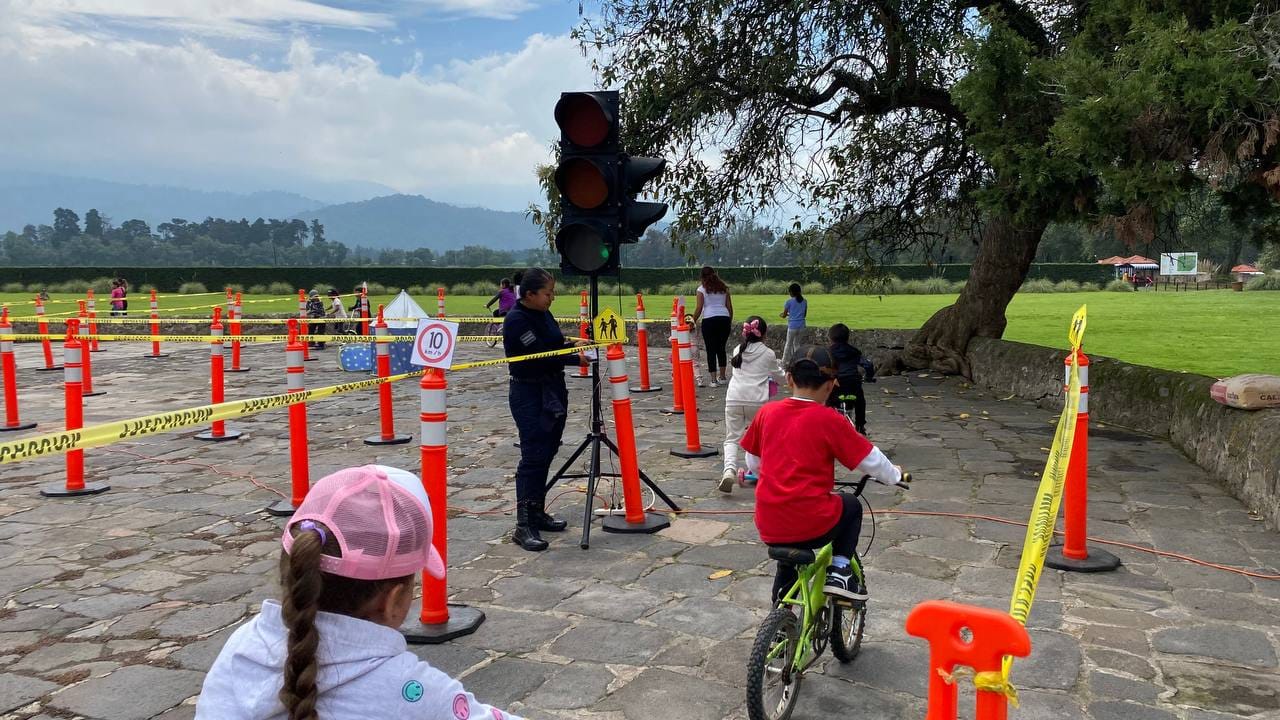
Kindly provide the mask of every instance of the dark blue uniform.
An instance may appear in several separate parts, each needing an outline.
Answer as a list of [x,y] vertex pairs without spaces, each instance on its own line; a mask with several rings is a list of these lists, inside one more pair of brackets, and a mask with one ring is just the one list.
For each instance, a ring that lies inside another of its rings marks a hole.
[[[564,374],[564,367],[579,364],[578,354],[566,355],[507,364],[510,374],[509,407],[518,430],[521,447],[521,457],[516,474],[517,503],[532,501],[541,504],[550,467],[558,450],[565,425],[568,397]],[[512,357],[563,349],[568,347],[558,324],[550,313],[531,309],[519,302],[505,317],[503,325],[503,344],[506,357]]]

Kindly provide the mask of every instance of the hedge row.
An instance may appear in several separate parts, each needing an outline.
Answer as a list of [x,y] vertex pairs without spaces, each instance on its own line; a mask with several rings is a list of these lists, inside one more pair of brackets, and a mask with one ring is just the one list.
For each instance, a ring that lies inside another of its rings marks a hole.
[[[283,282],[295,287],[310,287],[322,283],[344,289],[353,288],[366,279],[394,287],[453,285],[461,283],[482,283],[492,286],[502,277],[511,275],[516,268],[375,267],[106,267],[0,267],[0,284],[48,285],[103,275],[126,278],[133,287],[152,285],[162,292],[174,292],[185,283],[201,283],[212,289],[235,285],[249,286]],[[865,275],[847,267],[727,267],[719,269],[721,276],[731,285],[740,286],[763,280],[783,282],[819,282],[828,287],[851,285],[867,279]],[[1103,284],[1114,277],[1110,266],[1059,263],[1032,265],[1027,280],[1045,279],[1055,282],[1066,280]],[[620,281],[642,292],[652,292],[665,285],[682,285],[697,277],[697,268],[627,268],[622,271]],[[971,266],[967,264],[935,265],[893,265],[884,267],[884,272],[905,281],[939,277],[952,281],[967,280]],[[578,284],[585,279],[573,278],[571,282]]]

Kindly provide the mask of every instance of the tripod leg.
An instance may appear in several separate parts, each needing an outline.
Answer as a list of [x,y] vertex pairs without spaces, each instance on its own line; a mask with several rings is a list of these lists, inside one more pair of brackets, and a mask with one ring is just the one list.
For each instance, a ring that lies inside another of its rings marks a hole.
[[587,499],[584,515],[583,531],[580,546],[583,550],[588,549],[594,497],[597,483],[600,473],[600,440],[608,440],[601,435],[594,435],[587,440],[591,443],[591,455],[589,471]]
[[[679,506],[655,483],[641,470],[639,474],[642,481],[651,488],[658,497],[673,510],[680,510]],[[606,443],[614,455],[619,455],[619,449],[608,436],[602,436],[602,440]]]

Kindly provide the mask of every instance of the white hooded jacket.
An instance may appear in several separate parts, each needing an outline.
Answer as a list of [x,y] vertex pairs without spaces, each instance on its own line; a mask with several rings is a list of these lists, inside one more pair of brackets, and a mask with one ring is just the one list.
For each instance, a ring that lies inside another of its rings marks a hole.
[[734,367],[726,394],[726,405],[746,405],[763,404],[769,400],[768,383],[778,365],[776,353],[761,341],[748,344],[743,350],[741,367]]
[[[405,640],[398,631],[371,622],[342,615],[319,612],[315,623],[321,639],[317,653],[319,697],[316,710],[322,720],[349,720],[378,717],[424,720],[517,720],[521,719],[479,702],[459,682],[408,652]],[[282,686],[288,636],[279,602],[267,600],[258,616],[236,630],[230,637],[206,677],[196,710],[196,720],[287,720],[287,712],[277,696]]]

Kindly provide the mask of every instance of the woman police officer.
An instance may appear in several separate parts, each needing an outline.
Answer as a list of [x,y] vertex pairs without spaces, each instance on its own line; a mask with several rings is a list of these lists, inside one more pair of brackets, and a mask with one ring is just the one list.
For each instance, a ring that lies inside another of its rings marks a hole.
[[[521,457],[516,474],[517,520],[512,540],[527,551],[544,551],[549,545],[540,537],[540,531],[563,531],[567,524],[545,512],[546,484],[550,466],[558,450],[566,421],[568,396],[564,375],[564,367],[579,364],[579,354],[566,355],[509,363],[510,382],[509,406],[519,434]],[[517,305],[505,316],[503,327],[503,343],[505,354],[508,358],[564,349],[569,346],[549,308],[555,298],[555,280],[545,269],[531,268],[523,272]],[[582,344],[590,341],[573,338],[568,342]]]

